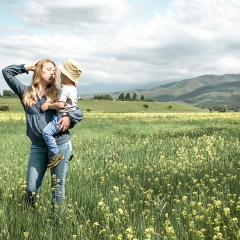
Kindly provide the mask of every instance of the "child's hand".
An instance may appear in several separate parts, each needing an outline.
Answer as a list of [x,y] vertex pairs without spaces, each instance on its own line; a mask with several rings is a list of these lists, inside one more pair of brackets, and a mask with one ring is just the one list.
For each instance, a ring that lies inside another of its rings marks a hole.
[[41,110],[44,111],[48,110],[49,108],[49,103],[45,103],[41,106]]

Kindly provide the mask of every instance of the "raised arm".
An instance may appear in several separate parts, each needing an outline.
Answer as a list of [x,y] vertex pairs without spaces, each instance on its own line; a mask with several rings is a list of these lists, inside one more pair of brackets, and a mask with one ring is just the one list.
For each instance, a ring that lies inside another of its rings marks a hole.
[[22,99],[22,96],[25,91],[27,91],[28,87],[20,82],[16,77],[18,74],[27,73],[27,75],[29,71],[34,71],[35,69],[36,64],[40,61],[39,60],[31,64],[25,65],[24,64],[20,65],[11,65],[3,69],[2,68],[2,73],[5,80],[8,85],[12,90],[13,92],[17,94],[20,99]]
[[4,78],[6,82],[13,92],[17,94],[19,98],[22,98],[23,93],[26,91],[27,91],[28,87],[20,82],[16,77],[18,74],[27,73],[29,73],[28,72],[24,66],[23,64],[21,65],[11,65],[1,70]]

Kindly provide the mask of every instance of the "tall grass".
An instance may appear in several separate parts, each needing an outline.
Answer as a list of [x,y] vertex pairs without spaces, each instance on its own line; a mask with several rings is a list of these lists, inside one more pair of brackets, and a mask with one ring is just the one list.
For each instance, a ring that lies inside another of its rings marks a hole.
[[191,114],[98,114],[86,113],[85,119],[72,130],[75,157],[70,163],[67,177],[66,196],[64,207],[56,222],[50,219],[50,175],[46,176],[40,194],[37,210],[33,211],[25,206],[24,195],[27,161],[30,141],[25,136],[25,122],[22,114],[0,114],[1,167],[0,172],[0,239],[48,239],[197,239],[240,239],[239,221],[240,217],[239,174],[239,129],[240,119],[238,113],[216,114],[205,114],[201,113]]

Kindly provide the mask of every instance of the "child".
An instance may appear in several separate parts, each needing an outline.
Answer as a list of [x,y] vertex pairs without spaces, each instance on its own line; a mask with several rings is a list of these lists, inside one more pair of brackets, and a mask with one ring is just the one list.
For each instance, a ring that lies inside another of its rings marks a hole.
[[76,110],[77,102],[77,90],[75,84],[78,83],[78,80],[82,71],[81,67],[75,60],[71,59],[58,66],[58,67],[61,72],[61,88],[58,97],[57,102],[52,104],[48,103],[44,103],[41,107],[42,110],[45,111],[48,109],[54,109],[58,111],[53,117],[52,121],[43,129],[42,135],[45,141],[50,152],[53,154],[47,167],[50,168],[55,167],[64,157],[59,151],[56,144],[54,136],[59,130],[60,125],[58,123],[59,119],[64,116],[68,116],[68,112]]

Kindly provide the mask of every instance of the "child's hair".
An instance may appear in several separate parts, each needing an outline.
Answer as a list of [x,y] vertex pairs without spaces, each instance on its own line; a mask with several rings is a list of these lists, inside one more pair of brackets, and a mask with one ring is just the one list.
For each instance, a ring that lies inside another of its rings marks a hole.
[[59,90],[58,90],[56,85],[57,73],[57,69],[56,64],[52,61],[48,59],[44,59],[44,60],[38,62],[38,64],[36,65],[34,73],[32,78],[32,82],[29,87],[28,91],[26,91],[23,95],[23,102],[26,106],[31,107],[35,104],[37,103],[37,90],[39,86],[39,82],[41,79],[41,72],[46,63],[50,62],[54,65],[56,69],[54,78],[51,84],[50,84],[46,87],[44,95],[47,99],[47,102],[55,102],[57,98]]

